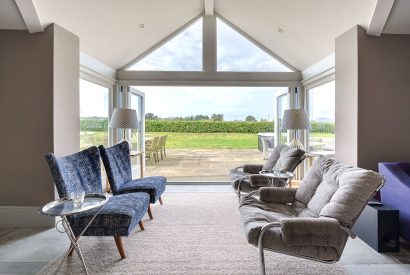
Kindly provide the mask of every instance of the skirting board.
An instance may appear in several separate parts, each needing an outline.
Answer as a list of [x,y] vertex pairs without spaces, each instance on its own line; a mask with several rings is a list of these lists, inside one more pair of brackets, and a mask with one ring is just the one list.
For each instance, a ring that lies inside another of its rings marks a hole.
[[39,213],[40,206],[0,206],[0,228],[50,228],[54,227],[55,223],[55,217],[50,217],[44,216]]

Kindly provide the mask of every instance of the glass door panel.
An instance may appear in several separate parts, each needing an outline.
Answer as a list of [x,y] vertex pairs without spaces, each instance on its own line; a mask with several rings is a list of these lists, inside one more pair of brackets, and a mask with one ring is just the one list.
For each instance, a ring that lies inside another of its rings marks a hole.
[[335,81],[329,82],[308,90],[308,109],[311,128],[308,141],[309,145],[309,152],[324,155],[334,155],[335,151]]
[[108,129],[109,113],[109,88],[105,87],[83,79],[80,79],[80,149],[82,150],[92,146],[98,146],[100,145],[109,146],[109,133]]
[[287,144],[288,142],[288,137],[287,130],[283,130],[282,127],[283,115],[285,110],[289,109],[289,98],[288,93],[286,93],[281,95],[276,98],[277,112],[276,117],[276,121],[275,126],[276,124],[276,129],[278,144]]
[[145,94],[142,92],[130,87],[130,108],[136,110],[138,118],[139,125],[139,129],[131,129],[131,135],[130,139],[132,147],[132,150],[144,151],[144,144],[145,122]]

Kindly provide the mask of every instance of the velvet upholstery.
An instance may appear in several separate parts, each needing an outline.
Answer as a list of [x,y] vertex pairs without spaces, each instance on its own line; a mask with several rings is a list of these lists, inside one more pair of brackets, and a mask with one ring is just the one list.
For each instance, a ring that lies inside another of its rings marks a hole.
[[409,202],[410,198],[410,162],[386,162],[378,164],[379,171],[385,178],[385,185],[380,191],[382,203],[398,209],[400,212],[399,218],[400,222],[400,236],[410,242],[410,206]]
[[[50,153],[45,156],[48,163],[60,197],[68,197],[71,191],[83,191],[87,194],[94,193],[102,193],[100,158],[99,152],[97,147],[91,147],[80,152],[66,157],[58,158],[53,154]],[[107,203],[103,206],[99,214],[85,233],[85,235],[92,236],[128,236],[148,210],[149,195],[145,193],[138,194],[127,194],[110,198]],[[67,217],[74,233],[78,236],[98,209],[94,209]]]
[[103,162],[111,188],[113,194],[116,195],[135,192],[145,192],[149,194],[151,203],[155,203],[164,192],[166,188],[166,178],[162,176],[155,176],[132,180],[131,162],[130,155],[129,143],[125,141],[106,149],[102,144],[99,148]]
[[298,189],[267,187],[259,189],[260,196],[243,196],[240,203],[240,210],[246,238],[250,244],[257,245],[259,233],[262,227],[272,222],[279,222],[281,227],[269,229],[264,236],[264,247],[290,254],[314,258],[325,261],[335,261],[339,259],[346,243],[349,231],[365,206],[367,202],[381,185],[383,181],[383,177],[375,172],[346,165],[329,158],[319,157],[315,162],[301,183]]

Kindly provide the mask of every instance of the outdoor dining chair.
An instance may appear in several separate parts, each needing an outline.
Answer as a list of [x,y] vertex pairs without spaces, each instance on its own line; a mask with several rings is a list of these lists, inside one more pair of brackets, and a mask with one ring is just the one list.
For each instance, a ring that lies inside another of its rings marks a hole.
[[159,162],[158,156],[157,154],[157,150],[159,139],[158,135],[157,137],[152,138],[151,142],[145,144],[145,157],[149,159],[151,165],[153,165],[155,163]]
[[157,149],[157,158],[159,159],[158,151],[161,156],[161,160],[165,158],[163,157],[166,157],[165,148],[165,144],[167,139],[167,135],[163,135],[165,136],[161,136],[160,135],[158,144]]

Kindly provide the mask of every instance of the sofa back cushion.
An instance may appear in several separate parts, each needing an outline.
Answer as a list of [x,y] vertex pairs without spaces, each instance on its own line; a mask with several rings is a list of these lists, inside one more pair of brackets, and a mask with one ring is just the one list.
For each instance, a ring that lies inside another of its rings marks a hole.
[[274,149],[271,155],[263,167],[263,171],[269,171],[273,170],[278,171],[288,171],[292,172],[303,159],[305,154],[305,152],[299,149],[290,147],[286,145],[278,144]]
[[383,182],[383,177],[375,172],[351,166],[341,163],[329,158],[319,157],[314,164],[302,182],[296,193],[295,198],[298,203],[306,206],[305,209],[299,207],[299,212],[301,216],[314,216],[335,218],[343,225],[351,227],[366,204],[369,199]]

